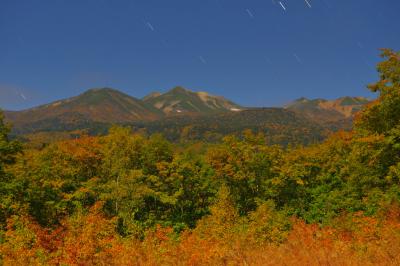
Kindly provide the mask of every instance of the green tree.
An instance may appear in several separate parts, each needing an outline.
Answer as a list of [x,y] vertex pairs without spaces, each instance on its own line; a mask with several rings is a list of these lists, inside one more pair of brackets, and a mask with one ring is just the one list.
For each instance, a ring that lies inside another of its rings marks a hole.
[[399,125],[400,121],[400,52],[395,52],[390,49],[382,49],[381,57],[385,59],[385,60],[377,65],[377,69],[381,79],[377,82],[368,86],[371,91],[380,93],[378,99],[371,104],[362,112],[357,120],[356,125],[359,130],[366,130],[373,133],[386,133],[394,127]]
[[6,174],[5,167],[14,163],[15,163],[16,155],[23,150],[20,142],[16,141],[10,141],[9,134],[11,129],[10,125],[4,122],[4,115],[0,109],[0,180],[5,181],[10,175]]
[[267,183],[278,174],[276,171],[282,157],[282,149],[276,146],[266,146],[264,135],[255,135],[249,131],[245,131],[243,135],[243,140],[230,136],[225,137],[222,144],[209,149],[206,156],[206,160],[210,164],[214,171],[214,176],[219,182],[228,186],[231,192],[235,203],[241,215],[244,215],[257,208],[257,200],[266,200],[268,188]]
[[166,140],[161,134],[154,134],[147,140],[146,144],[143,148],[142,161],[143,159],[143,170],[145,174],[157,174],[157,164],[163,162],[171,162],[173,158],[173,151],[171,143]]
[[15,180],[13,175],[7,170],[7,167],[15,163],[17,154],[22,151],[22,146],[19,142],[14,140],[10,140],[9,135],[11,129],[10,125],[4,122],[4,115],[0,109],[0,225],[2,228],[5,224],[7,218],[15,211],[15,207],[19,201],[18,197],[20,189],[22,184]]
[[244,220],[240,218],[231,195],[231,193],[228,187],[224,185],[222,185],[219,190],[215,202],[210,207],[210,214],[202,218],[198,223],[194,231],[199,237],[206,239],[214,239],[218,240],[225,239],[234,239],[236,235],[240,230]]

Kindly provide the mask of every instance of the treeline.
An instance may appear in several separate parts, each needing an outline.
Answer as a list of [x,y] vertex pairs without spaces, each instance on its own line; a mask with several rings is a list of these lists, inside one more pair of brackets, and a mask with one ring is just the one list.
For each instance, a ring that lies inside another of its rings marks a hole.
[[337,131],[338,127],[348,129],[344,123],[339,122],[335,126],[333,122],[323,126],[317,122],[309,119],[303,115],[281,108],[254,108],[237,112],[224,112],[211,115],[191,116],[174,116],[151,122],[135,123],[132,125],[135,130],[145,132],[149,134],[157,133],[161,133],[170,141],[175,143],[195,141],[203,141],[209,143],[214,143],[221,142],[224,136],[233,135],[240,138],[244,130],[251,130],[255,133],[262,133],[269,137],[267,139],[267,144],[272,145],[276,144],[286,146],[290,143],[306,145],[313,143],[321,142],[327,135],[333,131]]
[[[330,133],[343,129],[350,130],[350,121],[327,121],[323,124],[317,121],[308,118],[303,114],[280,108],[255,108],[238,112],[219,112],[214,114],[192,115],[188,114],[165,117],[159,120],[151,121],[140,121],[128,123],[119,123],[118,125],[131,128],[133,132],[148,135],[161,134],[169,141],[175,143],[184,143],[198,141],[213,143],[221,142],[224,136],[234,135],[240,138],[243,131],[249,129],[256,133],[262,133],[268,136],[267,145],[281,145],[296,144],[307,145],[320,142],[326,138]],[[106,135],[113,124],[102,122],[95,122],[81,115],[66,113],[55,118],[38,121],[31,124],[19,125],[11,131],[13,136],[23,142],[29,142],[30,146],[38,147],[51,142],[55,139],[66,136],[69,132],[72,138],[76,134],[80,135],[84,132],[89,135]]]
[[241,137],[227,136],[218,144],[198,142],[179,145],[173,144],[160,135],[145,136],[132,133],[130,128],[113,127],[108,135],[96,137],[84,136],[74,140],[60,141],[39,149],[22,148],[21,143],[8,139],[10,129],[0,118],[0,248],[1,260],[4,264],[29,265],[209,265],[343,264],[362,265],[375,264],[400,265],[400,182],[400,54],[389,50],[383,50],[384,61],[378,65],[381,80],[370,86],[371,90],[379,93],[379,98],[360,113],[351,132],[338,132],[321,144],[287,147],[267,145],[268,136],[244,131]]

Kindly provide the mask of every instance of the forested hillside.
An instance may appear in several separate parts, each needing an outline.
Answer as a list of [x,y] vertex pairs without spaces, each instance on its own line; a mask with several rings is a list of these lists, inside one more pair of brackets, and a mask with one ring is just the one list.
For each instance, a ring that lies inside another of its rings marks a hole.
[[379,80],[368,87],[379,96],[357,115],[353,130],[349,132],[340,131],[319,144],[306,145],[270,145],[268,132],[253,132],[245,129],[240,136],[226,135],[220,144],[201,141],[174,144],[159,134],[149,135],[133,134],[130,127],[113,127],[105,136],[84,136],[71,140],[58,141],[40,148],[31,148],[9,138],[10,127],[0,119],[0,264],[9,265],[400,265],[400,54],[385,48],[382,52],[383,61],[378,64]]
[[336,129],[328,126],[323,126],[311,120],[300,114],[280,108],[253,108],[237,112],[225,112],[213,115],[169,117],[159,120],[148,122],[139,122],[131,124],[134,131],[140,131],[149,134],[161,133],[170,141],[177,143],[195,141],[203,141],[212,143],[221,142],[224,136],[229,135],[233,135],[240,137],[244,130],[249,129],[256,133],[261,133],[266,135],[268,144],[277,144],[285,146],[289,144],[295,145],[300,144],[308,144],[320,142]]

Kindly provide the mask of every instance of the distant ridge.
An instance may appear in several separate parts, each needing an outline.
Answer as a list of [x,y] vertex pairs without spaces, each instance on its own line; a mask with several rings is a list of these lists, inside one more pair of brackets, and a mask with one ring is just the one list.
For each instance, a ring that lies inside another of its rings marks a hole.
[[351,97],[347,96],[332,100],[328,100],[319,98],[315,99],[308,99],[303,97],[296,100],[284,106],[284,108],[300,113],[315,121],[326,123],[347,120],[351,123],[351,121],[355,114],[363,108],[363,106],[372,100],[364,97]]

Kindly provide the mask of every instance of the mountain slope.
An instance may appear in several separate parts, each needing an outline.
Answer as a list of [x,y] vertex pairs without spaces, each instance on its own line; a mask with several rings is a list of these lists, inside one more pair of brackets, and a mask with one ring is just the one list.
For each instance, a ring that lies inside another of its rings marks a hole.
[[353,118],[356,113],[362,109],[364,105],[371,101],[367,98],[361,97],[343,97],[333,100],[320,99],[315,99],[311,100],[306,98],[301,98],[294,101],[285,106],[286,109],[294,111],[302,114],[306,116],[311,120],[325,124],[328,123],[342,123],[350,126]]
[[167,115],[182,114],[207,114],[222,111],[239,111],[243,109],[242,107],[228,100],[223,97],[211,95],[205,92],[193,92],[181,87],[176,87],[171,90],[163,94],[155,93],[148,95],[143,99],[145,103],[147,103],[160,110]]
[[162,133],[170,140],[174,142],[184,140],[203,140],[212,142],[221,140],[226,134],[233,134],[239,136],[244,130],[249,129],[255,132],[261,132],[266,135],[269,144],[279,144],[286,145],[290,143],[295,144],[306,144],[318,142],[322,140],[331,132],[319,124],[312,121],[300,114],[292,111],[281,108],[253,108],[237,112],[223,112],[209,115],[197,116],[169,116],[161,120],[133,123],[132,125],[135,130],[148,132],[149,134],[156,133]]
[[152,120],[160,118],[162,114],[159,110],[145,103],[140,100],[113,89],[107,88],[101,89],[91,89],[78,96],[29,109],[15,112],[5,112],[6,118],[11,121],[17,129],[22,127],[41,128],[36,125],[47,125],[51,127],[51,123],[62,124],[78,124],[90,122],[109,123],[114,123],[129,122],[141,120]]

